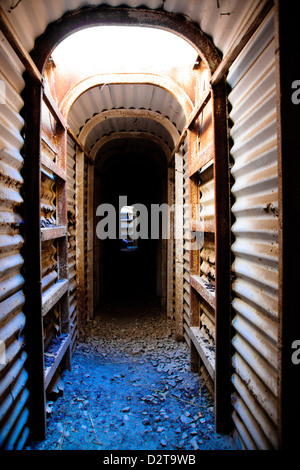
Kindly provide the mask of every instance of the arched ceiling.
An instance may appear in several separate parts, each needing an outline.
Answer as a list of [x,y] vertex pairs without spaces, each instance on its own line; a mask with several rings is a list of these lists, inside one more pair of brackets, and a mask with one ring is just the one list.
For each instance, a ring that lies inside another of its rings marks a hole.
[[[8,16],[28,53],[34,48],[35,40],[43,34],[49,24],[59,19],[68,12],[89,6],[106,5],[112,7],[146,8],[175,14],[181,16],[206,33],[221,53],[225,54],[237,32],[237,25],[241,26],[258,4],[259,0],[120,0],[91,1],[76,0],[2,0],[1,5],[4,11]],[[177,131],[179,137],[186,122],[186,111],[172,93],[150,82],[151,83],[114,83],[102,84],[84,90],[72,106],[68,115],[68,123],[75,134],[79,135],[92,118],[104,111],[122,109],[150,110],[164,116]],[[135,141],[137,146],[147,148],[147,134],[151,142],[151,136],[155,135],[157,139],[155,146],[160,142],[171,151],[175,147],[174,136],[168,127],[154,119],[141,115],[134,116],[116,116],[96,123],[86,136],[84,143],[89,151],[97,144],[101,149],[101,140],[106,138],[108,147],[112,151],[113,147],[118,148],[124,144],[124,138],[130,138],[131,145]],[[109,139],[109,145],[107,137],[115,133],[121,138]],[[139,132],[144,138],[132,138]]]
[[[165,90],[157,86],[149,84],[106,84],[108,85],[93,88],[87,91],[76,100],[69,113],[68,122],[75,133],[79,133],[79,129],[93,116],[107,110],[116,109],[130,109],[151,110],[164,116],[176,127],[178,135],[182,131],[186,121],[184,111],[174,96],[173,96]],[[145,122],[148,118],[147,113],[129,118],[119,114],[119,116],[113,119],[106,119],[95,128],[95,132],[99,132],[99,136],[108,134],[113,131],[119,131],[123,129],[156,132],[171,145],[169,134],[163,127],[162,123]],[[88,146],[92,147],[92,142],[89,138]]]

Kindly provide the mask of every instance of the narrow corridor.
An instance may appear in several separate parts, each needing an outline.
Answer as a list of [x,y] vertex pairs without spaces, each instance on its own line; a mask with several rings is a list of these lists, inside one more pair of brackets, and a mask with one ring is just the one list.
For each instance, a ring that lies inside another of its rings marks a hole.
[[236,448],[232,437],[214,433],[213,402],[202,378],[197,374],[190,372],[189,361],[189,352],[186,343],[179,343],[174,340],[166,314],[161,312],[158,301],[124,299],[111,302],[98,313],[95,318],[87,324],[84,336],[75,351],[72,362],[72,371],[65,371],[62,376],[63,387],[59,384],[57,389],[65,388],[53,402],[48,402],[48,430],[46,441],[41,442],[29,442],[27,450],[204,450],[232,450]]

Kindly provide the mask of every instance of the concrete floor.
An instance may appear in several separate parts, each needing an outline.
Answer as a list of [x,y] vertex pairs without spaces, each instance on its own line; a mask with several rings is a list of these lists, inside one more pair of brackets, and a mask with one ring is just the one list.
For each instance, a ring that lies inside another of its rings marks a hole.
[[173,339],[169,322],[156,301],[149,302],[128,300],[124,302],[106,305],[86,327],[85,337],[79,342],[72,360],[72,371],[64,371],[62,378],[64,391],[49,407],[47,440],[40,442],[30,442],[26,450],[168,450],[172,451],[189,450],[236,450],[232,437],[215,433],[214,426],[213,403],[201,377],[189,371],[189,352],[185,343],[178,343]]

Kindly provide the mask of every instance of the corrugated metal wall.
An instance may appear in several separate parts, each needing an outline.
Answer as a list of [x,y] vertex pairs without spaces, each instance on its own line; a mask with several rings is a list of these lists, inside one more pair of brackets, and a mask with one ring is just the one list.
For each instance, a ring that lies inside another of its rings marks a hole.
[[232,381],[234,388],[232,399],[236,438],[242,448],[253,449],[277,448],[277,415],[276,411],[277,385],[277,337],[278,333],[277,314],[278,282],[278,179],[276,141],[275,53],[274,42],[274,16],[272,12],[231,68],[228,79],[231,89],[229,100],[232,106],[230,117],[233,122],[231,136],[234,142],[231,152],[234,162],[232,169],[233,182],[232,193],[235,199],[232,208],[233,219],[232,232],[234,239],[232,250],[234,260],[232,265],[233,285],[233,324],[235,335],[232,342],[234,348]]
[[23,260],[21,252],[23,243],[23,239],[21,234],[22,220],[20,213],[20,206],[23,201],[21,193],[23,180],[21,174],[23,160],[21,154],[23,143],[21,132],[24,123],[20,114],[23,104],[20,94],[24,86],[22,75],[23,70],[13,51],[0,32],[0,86],[1,90],[0,107],[0,254],[0,401],[0,447],[13,450],[22,448],[27,438],[29,431],[27,426],[28,412],[26,403],[28,398],[26,363],[26,354],[24,350],[24,339],[22,332],[25,322],[25,317],[22,310],[25,300],[22,289],[24,282],[22,272]]

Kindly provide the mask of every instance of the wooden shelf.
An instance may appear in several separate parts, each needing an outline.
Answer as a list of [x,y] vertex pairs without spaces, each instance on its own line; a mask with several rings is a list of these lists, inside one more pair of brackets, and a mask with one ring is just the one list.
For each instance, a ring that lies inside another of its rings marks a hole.
[[192,220],[190,223],[190,231],[196,232],[213,233],[215,232],[215,222],[214,220],[210,220],[206,221],[204,220],[200,221]]
[[213,381],[214,381],[215,377],[215,354],[213,346],[210,342],[204,335],[201,331],[199,327],[190,327],[190,338],[198,352],[200,357]]
[[49,170],[53,172],[53,173],[64,181],[66,181],[67,178],[66,173],[58,164],[53,161],[48,157],[44,154],[42,152],[41,157],[41,164]]
[[64,280],[59,280],[48,289],[42,294],[42,315],[45,316],[51,309],[62,297],[68,290],[69,286],[69,281],[66,279],[62,279]]
[[213,285],[206,282],[198,275],[190,275],[190,281],[191,285],[199,294],[202,298],[208,302],[211,307],[215,309],[215,292],[214,287]]
[[47,227],[41,228],[41,242],[45,241],[59,238],[63,237],[67,235],[68,231],[66,226],[55,226],[51,227]]
[[46,390],[48,386],[63,357],[65,354],[70,344],[71,337],[70,333],[63,338],[63,339],[58,349],[53,355],[46,352],[44,353],[46,356],[49,355],[49,357],[53,358],[53,363],[47,367],[45,367],[44,376],[44,385]]

